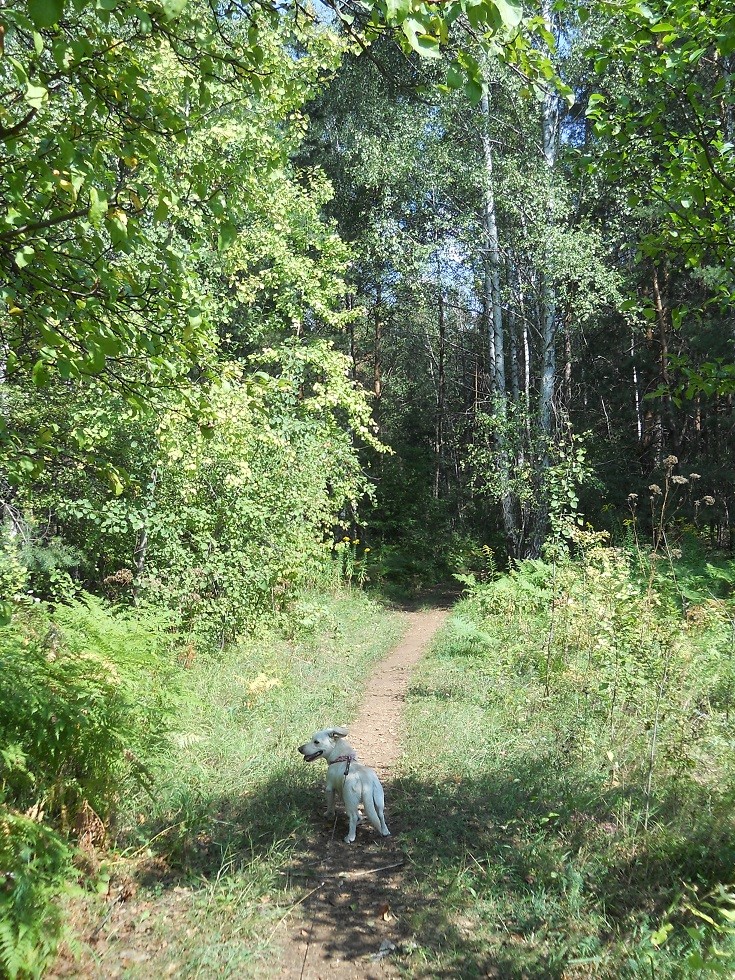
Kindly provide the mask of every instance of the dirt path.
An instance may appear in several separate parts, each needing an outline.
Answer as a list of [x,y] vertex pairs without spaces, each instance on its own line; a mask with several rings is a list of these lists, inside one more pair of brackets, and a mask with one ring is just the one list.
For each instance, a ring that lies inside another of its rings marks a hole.
[[383,839],[367,826],[359,826],[357,840],[351,847],[342,842],[347,822],[343,811],[338,808],[336,821],[324,827],[309,858],[291,868],[293,884],[314,884],[281,927],[281,971],[277,975],[298,980],[385,978],[396,975],[390,957],[406,937],[402,929],[401,881],[404,858],[400,843],[401,827],[391,810],[392,778],[401,750],[401,724],[405,698],[413,669],[448,614],[449,600],[439,601],[437,608],[408,611],[409,627],[404,639],[380,665],[368,684],[358,717],[350,727],[350,740],[362,761],[376,769],[386,789],[386,818],[393,837]]
[[[401,894],[402,871],[405,859],[401,844],[401,809],[411,812],[394,777],[401,750],[402,713],[412,671],[446,616],[455,596],[433,595],[433,608],[407,611],[408,629],[402,641],[377,667],[368,685],[357,717],[350,727],[350,739],[362,761],[376,768],[386,790],[386,817],[393,836],[384,839],[368,826],[360,826],[355,844],[343,843],[348,821],[339,803],[336,821],[323,819],[323,788],[314,786],[312,799],[303,796],[298,805],[313,814],[313,828],[294,851],[288,868],[281,871],[285,895],[279,891],[276,926],[267,928],[267,951],[247,965],[246,977],[350,980],[395,976],[395,951],[408,940]],[[119,977],[141,980],[170,976],[214,976],[223,971],[214,964],[188,964],[187,945],[196,943],[202,924],[195,902],[202,890],[192,887],[190,876],[181,876],[169,866],[164,852],[118,862],[102,903],[94,896],[70,901],[66,915],[82,944],[77,952],[64,945],[53,967],[46,974],[48,980],[109,980]],[[213,953],[227,955],[229,941],[236,950],[248,943],[223,931],[222,938],[213,944]],[[272,806],[283,806],[287,796],[277,794]],[[240,813],[236,821],[247,825],[248,817]],[[325,723],[343,723],[341,719],[325,719]],[[209,880],[217,882],[210,867]],[[227,898],[221,906],[226,917]]]

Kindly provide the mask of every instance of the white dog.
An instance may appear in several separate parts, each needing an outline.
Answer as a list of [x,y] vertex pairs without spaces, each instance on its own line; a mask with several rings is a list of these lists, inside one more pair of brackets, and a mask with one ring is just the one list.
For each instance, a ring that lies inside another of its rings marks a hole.
[[384,794],[382,786],[374,770],[357,762],[355,749],[345,740],[349,730],[341,727],[333,727],[315,732],[311,740],[298,748],[306,761],[311,762],[323,756],[328,765],[326,789],[327,817],[334,817],[335,807],[335,794],[339,793],[342,797],[349,820],[349,831],[344,839],[346,843],[354,843],[358,821],[362,819],[358,810],[359,804],[363,805],[365,813],[372,826],[384,836],[391,836],[384,818]]

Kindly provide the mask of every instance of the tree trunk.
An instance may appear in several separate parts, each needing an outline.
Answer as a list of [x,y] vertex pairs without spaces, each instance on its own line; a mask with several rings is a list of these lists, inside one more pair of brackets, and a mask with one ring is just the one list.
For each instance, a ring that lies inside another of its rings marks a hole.
[[[660,375],[666,390],[662,397],[662,414],[665,419],[669,437],[673,448],[678,455],[679,447],[679,438],[670,395],[670,387],[671,379],[669,369],[669,339],[671,323],[671,314],[668,301],[668,286],[669,278],[668,269],[664,266],[663,270],[659,271],[659,267],[654,264],[652,285],[655,310],[659,336],[659,357]],[[662,443],[666,441],[662,431]]]
[[[135,576],[132,593],[134,602],[137,602],[139,583],[145,573],[149,540],[148,533],[148,527],[146,522],[138,533],[134,552],[135,572]],[[158,477],[158,468],[154,467],[151,474],[148,490],[149,490],[149,502],[152,505],[156,489]]]
[[490,137],[490,104],[487,89],[485,89],[481,98],[482,119],[482,147],[485,172],[484,201],[485,253],[485,305],[490,356],[490,372],[495,393],[503,401],[506,394],[503,324],[500,276],[500,253],[494,188],[492,147]]
[[376,285],[376,293],[374,309],[373,336],[373,383],[374,405],[373,413],[377,430],[378,437],[380,436],[381,422],[380,404],[382,395],[382,343],[383,333],[382,310],[382,284],[379,280]]
[[637,363],[637,353],[635,333],[632,329],[631,334],[632,375],[637,441],[640,446],[643,441],[643,420],[641,407],[642,401]]
[[[348,326],[349,338],[349,350],[351,362],[351,376],[354,383],[357,382],[356,344],[355,331],[355,324],[354,319],[350,319]],[[351,312],[354,308],[354,297],[352,293],[348,293],[346,299],[346,309]]]
[[[557,307],[555,291],[551,281],[550,256],[547,252],[547,266],[543,274],[542,297],[542,363],[539,402],[539,420],[542,433],[547,437],[552,433],[553,400],[556,375],[556,353]],[[548,181],[547,200],[547,223],[550,228],[555,220],[554,211],[553,174],[556,162],[559,119],[559,98],[550,85],[544,98],[542,116],[542,146]],[[545,0],[541,13],[550,29],[552,13],[551,5]]]
[[520,401],[521,386],[518,341],[520,331],[519,314],[520,306],[518,292],[511,258],[509,257],[507,263],[507,277],[512,300],[511,309],[515,311],[514,315],[509,314],[509,338],[510,352],[511,384],[510,388],[513,404],[518,405]]
[[438,286],[438,316],[439,338],[437,357],[436,416],[435,425],[435,465],[434,498],[438,500],[440,495],[440,486],[444,437],[445,383],[445,315],[443,289],[440,276]]

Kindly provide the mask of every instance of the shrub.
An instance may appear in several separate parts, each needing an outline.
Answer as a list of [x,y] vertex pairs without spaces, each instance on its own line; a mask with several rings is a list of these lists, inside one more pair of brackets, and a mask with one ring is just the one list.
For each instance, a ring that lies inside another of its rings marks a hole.
[[162,735],[165,726],[166,700],[172,693],[171,667],[165,654],[169,644],[165,620],[145,613],[113,611],[91,596],[52,611],[40,604],[21,606],[10,625],[0,628],[0,917],[0,976],[39,976],[61,936],[61,923],[54,899],[72,873],[71,831],[91,837],[90,827],[96,827],[97,840],[114,808],[123,782],[130,777],[146,778],[138,756],[150,750]]
[[41,801],[46,813],[68,825],[85,802],[104,817],[110,813],[121,778],[130,768],[142,740],[148,741],[160,734],[164,709],[161,678],[166,669],[160,650],[162,637],[152,621],[142,622],[131,614],[115,614],[89,596],[85,601],[59,607],[53,615],[39,605],[18,615],[12,625],[0,629],[0,739],[6,748],[0,779],[0,790],[18,809],[26,809]]

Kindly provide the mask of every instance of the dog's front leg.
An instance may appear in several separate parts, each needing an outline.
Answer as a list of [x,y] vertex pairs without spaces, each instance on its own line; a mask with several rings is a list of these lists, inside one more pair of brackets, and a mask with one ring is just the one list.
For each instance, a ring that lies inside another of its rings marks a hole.
[[325,816],[329,818],[334,818],[335,814],[335,792],[333,788],[327,785],[325,793],[327,806],[326,809]]

